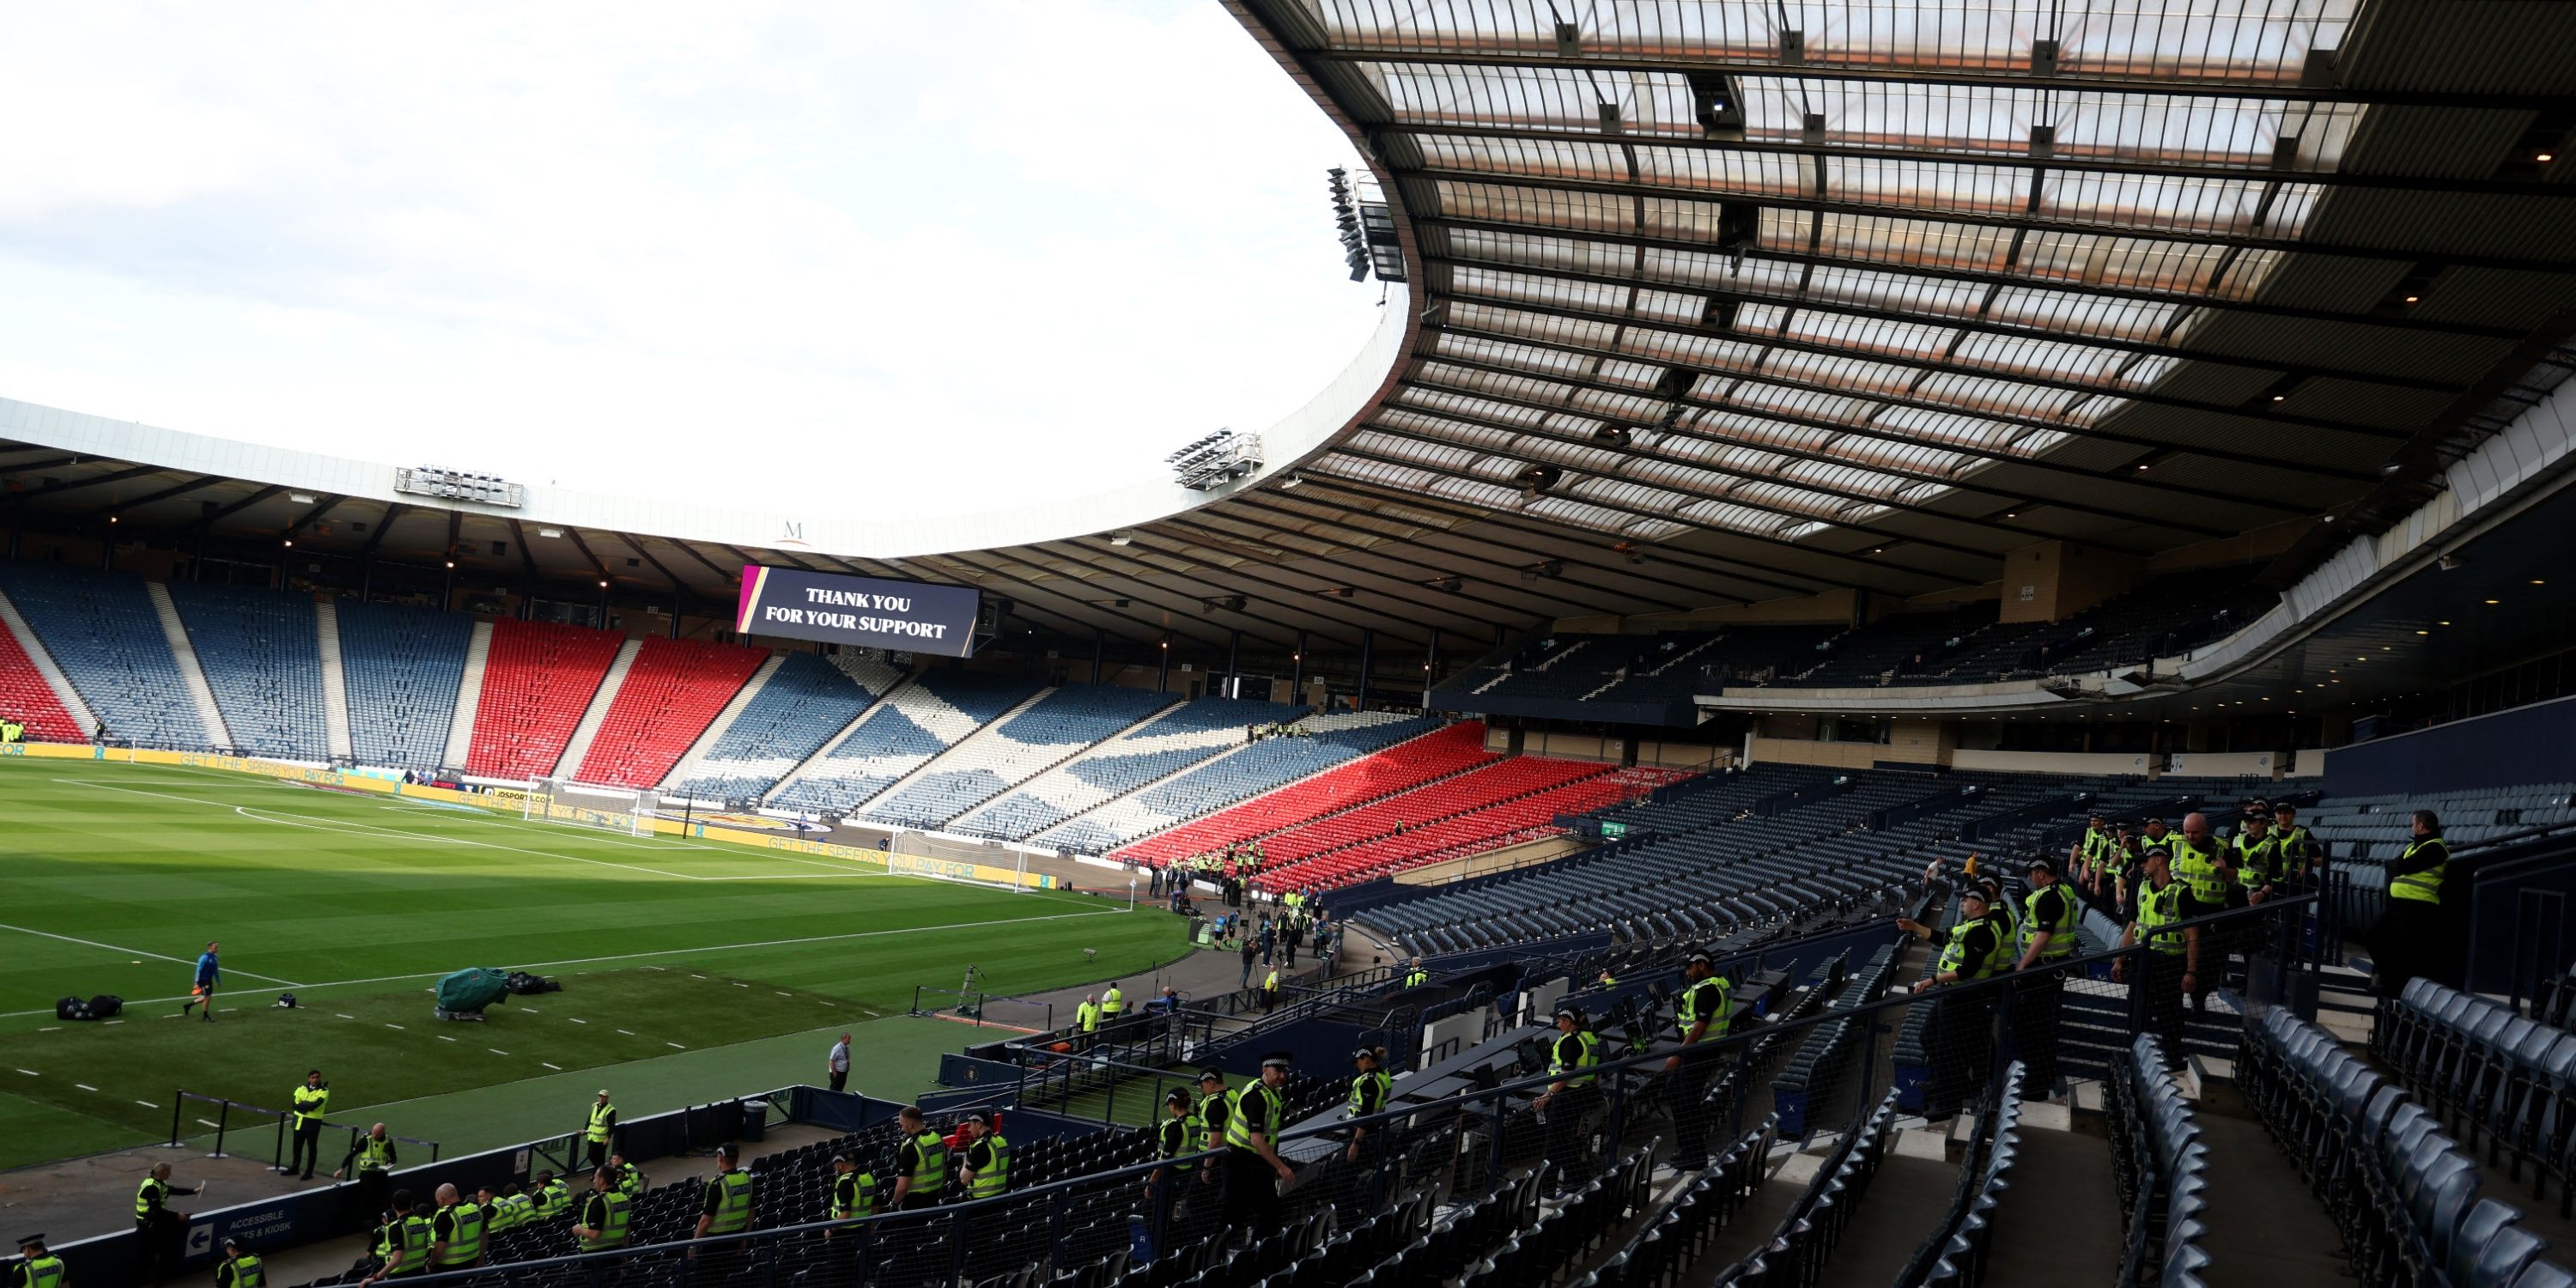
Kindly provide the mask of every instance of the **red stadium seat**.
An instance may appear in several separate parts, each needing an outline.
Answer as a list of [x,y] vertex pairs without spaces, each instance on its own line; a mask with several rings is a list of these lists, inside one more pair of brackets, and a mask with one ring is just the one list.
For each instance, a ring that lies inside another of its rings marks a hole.
[[26,737],[31,741],[86,742],[89,733],[78,725],[32,662],[13,633],[0,628],[0,716],[26,725]]
[[478,776],[524,778],[553,774],[573,733],[626,639],[622,634],[580,627],[503,619],[494,622],[467,761],[467,772]]
[[767,652],[735,645],[647,638],[633,660],[581,764],[571,776],[581,783],[647,789],[659,783],[767,659]]
[[1118,857],[1156,864],[1220,849],[1225,845],[1270,835],[1331,813],[1351,809],[1503,758],[1483,750],[1484,725],[1467,720],[1143,839],[1117,852]]

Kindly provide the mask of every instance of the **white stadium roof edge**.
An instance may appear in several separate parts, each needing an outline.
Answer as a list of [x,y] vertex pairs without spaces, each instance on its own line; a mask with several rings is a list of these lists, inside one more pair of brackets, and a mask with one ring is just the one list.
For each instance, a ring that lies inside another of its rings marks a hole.
[[0,471],[30,522],[104,525],[435,558],[443,550],[488,576],[610,579],[632,589],[724,602],[744,561],[981,586],[1053,631],[1267,641],[1479,648],[1503,632],[1568,617],[1649,615],[1847,590],[1904,598],[1996,582],[2006,552],[2057,539],[2146,556],[2303,524],[2262,576],[2283,591],[2442,496],[2455,470],[2564,376],[2576,323],[2576,156],[2561,161],[2576,115],[2576,6],[2515,9],[2513,23],[2448,22],[2435,0],[2201,0],[2175,5],[1963,3],[1931,9],[1885,0],[1586,6],[1568,23],[1536,0],[1228,0],[1228,7],[1359,147],[1388,201],[1408,278],[1360,355],[1303,408],[1265,431],[1262,471],[1207,494],[1183,489],[1150,460],[1133,486],[994,512],[880,524],[858,515],[755,513],[532,486],[519,509],[396,494],[391,465],[291,452],[0,400]]

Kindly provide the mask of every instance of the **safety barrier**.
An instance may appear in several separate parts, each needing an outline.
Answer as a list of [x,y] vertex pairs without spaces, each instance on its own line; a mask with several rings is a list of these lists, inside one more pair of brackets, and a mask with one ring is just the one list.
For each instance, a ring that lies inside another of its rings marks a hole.
[[[203,1141],[211,1142],[206,1157],[217,1159],[240,1156],[225,1150],[234,1136],[260,1129],[234,1125],[233,1116],[238,1112],[261,1120],[260,1126],[272,1128],[272,1167],[283,1171],[288,1157],[287,1144],[292,1113],[219,1097],[209,1096],[178,1089],[174,1094],[172,1128],[164,1148],[177,1148]],[[210,1107],[198,1113],[213,1112],[215,1118],[194,1117],[194,1125],[211,1128],[211,1134],[185,1132],[191,1103]],[[431,1163],[439,1159],[439,1142],[389,1134],[391,1140],[428,1149]],[[325,1121],[321,1125],[334,1132],[345,1132],[352,1152],[365,1128]]]

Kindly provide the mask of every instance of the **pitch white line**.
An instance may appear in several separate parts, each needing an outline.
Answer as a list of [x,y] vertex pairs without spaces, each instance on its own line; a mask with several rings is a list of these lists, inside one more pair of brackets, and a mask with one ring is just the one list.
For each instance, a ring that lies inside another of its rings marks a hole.
[[87,1084],[74,1083],[77,1088],[85,1091],[96,1092],[98,1089]]
[[490,1053],[501,1056],[506,1056],[510,1053],[497,1049],[486,1048]]
[[[909,927],[662,950],[527,963],[526,967],[539,968],[633,960],[639,958],[735,952],[752,949],[1023,924],[1121,914],[1124,908],[1105,908],[1100,910]],[[305,990],[441,978],[447,971],[429,971],[415,973],[294,985]],[[0,1013],[0,1019],[53,1014],[50,1008]],[[187,994],[170,997],[129,1001],[128,1005],[145,1005],[185,999]]]
[[544,1062],[539,1062],[545,1067],[551,1070],[562,1071],[562,1067],[553,1064],[549,1062]]
[[621,1029],[617,1029],[616,1032],[622,1035],[629,1036],[634,1036],[632,1031]]
[[[147,957],[178,964],[194,966],[195,960],[136,949],[8,924],[0,923],[0,930],[10,930],[22,933],[136,956]],[[244,970],[236,970],[231,973],[292,988],[307,987],[295,982]]]
[[576,1024],[587,1024],[586,1020],[578,1018],[571,1018],[569,1022]]
[[678,1049],[686,1049],[682,1044],[675,1042],[670,1042],[666,1041],[666,1046]]
[[15,1070],[27,1076],[34,1077],[40,1076],[36,1071],[20,1068]]
[[222,1124],[215,1121],[200,1118],[193,1121],[199,1124],[222,1131]]
[[139,1100],[135,1100],[134,1103],[149,1108],[157,1109],[159,1106],[152,1102]]

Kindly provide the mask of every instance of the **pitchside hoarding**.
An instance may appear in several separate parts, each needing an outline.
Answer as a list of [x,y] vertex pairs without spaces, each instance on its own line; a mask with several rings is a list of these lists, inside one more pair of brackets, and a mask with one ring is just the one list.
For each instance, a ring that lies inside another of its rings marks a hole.
[[972,588],[879,579],[755,565],[743,569],[736,632],[957,657],[970,657],[982,593]]

